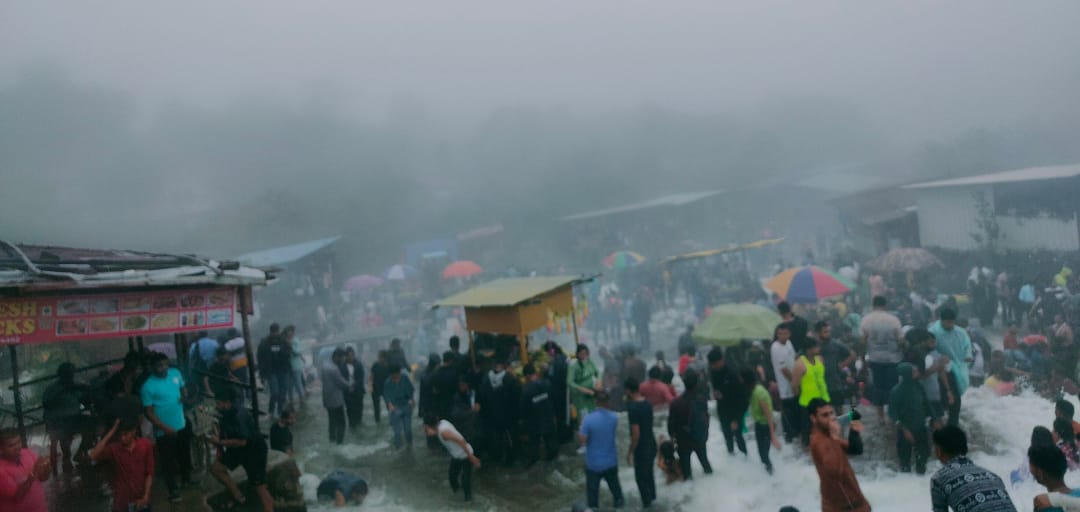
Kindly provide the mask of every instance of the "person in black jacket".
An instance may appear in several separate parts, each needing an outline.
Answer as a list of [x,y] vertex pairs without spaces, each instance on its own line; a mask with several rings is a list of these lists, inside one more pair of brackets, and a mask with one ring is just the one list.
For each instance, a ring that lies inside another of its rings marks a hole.
[[708,414],[707,403],[698,389],[699,377],[696,372],[687,372],[684,378],[685,391],[671,405],[668,420],[668,433],[675,442],[683,477],[686,481],[692,479],[690,454],[696,454],[706,474],[712,474],[712,468],[707,456],[706,445],[708,434]]
[[514,375],[506,371],[507,367],[505,362],[499,361],[484,379],[479,390],[478,399],[480,406],[479,414],[485,431],[489,433],[490,460],[497,462],[501,461],[507,466],[512,465],[514,457],[513,449],[514,427],[517,422],[521,390],[520,385]]
[[728,364],[720,347],[714,347],[708,354],[711,381],[713,390],[713,396],[716,401],[720,429],[723,434],[728,453],[733,455],[736,446],[745,456],[747,452],[743,431],[745,414],[749,407],[749,394],[739,376],[737,369]]
[[521,394],[521,419],[527,438],[527,444],[525,448],[526,466],[530,467],[539,460],[541,443],[545,448],[545,460],[552,460],[557,456],[558,444],[555,439],[555,418],[552,408],[549,383],[538,374],[534,365],[530,363],[524,366],[523,373],[528,381]]
[[420,374],[419,383],[418,416],[422,418],[429,412],[433,412],[433,389],[432,385],[435,374],[439,367],[441,362],[441,357],[435,353],[430,353],[428,360],[428,364]]
[[350,430],[355,432],[362,424],[365,389],[365,370],[361,361],[357,358],[354,348],[350,346],[345,348],[345,358],[341,366],[343,376],[353,383],[352,387],[346,392],[345,397],[346,414]]
[[559,345],[553,341],[549,341],[543,346],[549,357],[549,361],[546,377],[550,386],[549,395],[556,424],[556,437],[560,445],[573,440],[573,433],[568,420],[568,391],[567,386],[569,361]]
[[453,351],[446,351],[442,357],[442,365],[437,367],[434,371],[430,382],[432,395],[431,406],[431,411],[442,419],[449,419],[453,404],[454,396],[458,391],[458,384],[461,377],[460,368],[457,364],[457,357]]
[[386,351],[379,351],[377,354],[377,359],[371,366],[369,377],[369,387],[371,391],[374,417],[376,423],[381,423],[381,418],[382,406],[381,402],[383,394],[383,390],[384,384],[389,376],[389,368]]

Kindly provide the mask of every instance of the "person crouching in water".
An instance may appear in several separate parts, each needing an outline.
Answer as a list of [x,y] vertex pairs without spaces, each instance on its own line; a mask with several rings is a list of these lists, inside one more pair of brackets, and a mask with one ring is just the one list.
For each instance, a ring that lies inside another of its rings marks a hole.
[[365,498],[369,491],[367,482],[358,476],[348,472],[339,470],[333,472],[321,481],[317,489],[317,496],[320,501],[333,501],[337,508],[345,507],[350,501],[355,506],[360,506]]
[[456,493],[460,487],[464,493],[464,501],[469,503],[472,499],[472,493],[471,480],[473,467],[479,468],[481,464],[480,460],[474,455],[472,447],[456,428],[448,420],[441,420],[434,414],[429,413],[424,419],[425,432],[429,436],[435,436],[447,450],[451,457],[449,468],[449,480],[452,491]]
[[932,419],[933,415],[925,390],[918,380],[918,372],[911,363],[900,363],[897,367],[899,382],[892,390],[887,413],[895,423],[897,431],[897,449],[902,473],[911,473],[911,455],[915,452],[915,470],[918,475],[925,474],[930,448],[930,434],[927,424],[928,419]]

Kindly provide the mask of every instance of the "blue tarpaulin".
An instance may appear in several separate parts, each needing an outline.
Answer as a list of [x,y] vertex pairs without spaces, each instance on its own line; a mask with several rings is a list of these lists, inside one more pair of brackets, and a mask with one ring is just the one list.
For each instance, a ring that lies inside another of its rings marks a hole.
[[341,236],[332,237],[299,243],[291,245],[256,251],[237,256],[235,259],[244,265],[256,267],[275,267],[287,265],[304,258],[338,241]]

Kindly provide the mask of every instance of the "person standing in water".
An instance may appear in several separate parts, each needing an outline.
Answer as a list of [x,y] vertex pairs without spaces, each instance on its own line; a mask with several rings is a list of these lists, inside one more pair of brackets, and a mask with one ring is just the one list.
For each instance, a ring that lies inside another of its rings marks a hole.
[[635,478],[644,508],[648,508],[656,498],[656,493],[653,461],[657,455],[657,447],[653,430],[653,410],[652,406],[639,391],[639,383],[634,377],[626,379],[625,386],[627,397],[626,407],[630,430],[631,441],[627,455],[627,462],[634,466]]
[[1080,490],[1072,490],[1065,484],[1064,479],[1067,468],[1067,462],[1065,456],[1053,446],[1032,446],[1028,451],[1030,471],[1038,483],[1046,488],[1048,492],[1037,496],[1034,501],[1034,511],[1039,512],[1070,512],[1080,510]]
[[472,447],[461,433],[457,430],[453,424],[444,419],[440,420],[434,413],[428,413],[424,419],[425,433],[429,436],[435,436],[445,448],[450,455],[451,459],[448,472],[450,487],[455,494],[459,488],[463,490],[465,502],[470,502],[472,498],[472,489],[471,485],[472,469],[481,467],[481,461],[474,455]]
[[825,378],[825,367],[817,340],[809,337],[804,343],[805,353],[797,359],[792,376],[792,385],[799,402],[802,438],[804,446],[809,444],[811,428],[807,408],[812,399],[822,399],[827,403],[831,401]]
[[887,302],[884,296],[875,296],[872,300],[873,311],[863,318],[860,327],[862,338],[867,348],[866,359],[869,365],[873,385],[871,397],[873,404],[877,407],[880,420],[885,421],[885,407],[892,389],[897,383],[896,367],[902,360],[902,351],[899,344],[902,337],[901,332],[902,326],[899,319],[887,311]]
[[966,434],[959,427],[948,425],[932,433],[935,455],[943,465],[931,478],[931,490],[932,508],[934,512],[948,512],[950,508],[955,512],[1017,512],[1001,479],[994,473],[975,465],[967,456],[968,450]]
[[837,420],[833,407],[819,397],[809,401],[807,410],[810,417],[813,431],[810,442],[811,455],[820,479],[821,508],[822,512],[871,512],[871,506],[862,493],[854,472],[847,455],[860,455],[864,449],[861,437],[862,425],[860,421],[852,421],[847,439],[842,438],[842,430]]
[[577,412],[578,418],[582,418],[595,408],[595,402],[594,398],[597,390],[599,373],[596,366],[589,358],[590,352],[588,346],[579,343],[576,350],[576,359],[568,366],[567,385],[570,392],[571,403]]
[[620,508],[625,504],[618,474],[618,460],[616,442],[618,416],[608,408],[610,403],[607,393],[601,390],[595,393],[597,409],[589,413],[582,421],[578,436],[580,444],[585,447],[586,487],[588,506],[594,509],[599,508],[599,488],[601,480],[605,480],[613,496],[614,508]]
[[773,467],[770,458],[770,445],[778,450],[782,449],[776,434],[776,428],[771,395],[768,391],[760,382],[756,371],[751,368],[744,368],[741,372],[742,379],[746,387],[750,389],[749,410],[751,417],[754,421],[754,430],[759,456],[770,476],[773,472]]
[[925,391],[918,381],[918,373],[913,365],[905,362],[898,365],[899,384],[892,391],[889,402],[889,415],[896,424],[897,450],[902,473],[908,473],[912,471],[911,460],[913,450],[915,455],[915,472],[919,475],[925,474],[927,461],[929,454],[929,432],[926,421],[933,416]]
[[954,364],[950,365],[949,386],[953,393],[953,400],[948,406],[948,425],[957,426],[959,422],[959,414],[961,407],[961,398],[971,382],[968,373],[968,365],[974,361],[971,341],[966,331],[956,327],[957,312],[950,308],[943,308],[940,313],[940,319],[929,328],[930,333],[934,336],[937,342],[937,351],[946,356]]

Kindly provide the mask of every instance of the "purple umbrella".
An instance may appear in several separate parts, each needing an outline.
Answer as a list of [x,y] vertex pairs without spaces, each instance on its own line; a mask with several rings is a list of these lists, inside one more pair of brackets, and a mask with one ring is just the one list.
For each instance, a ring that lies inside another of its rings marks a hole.
[[345,283],[344,290],[349,291],[362,291],[372,289],[380,286],[383,282],[383,280],[371,275],[366,274],[350,277]]

